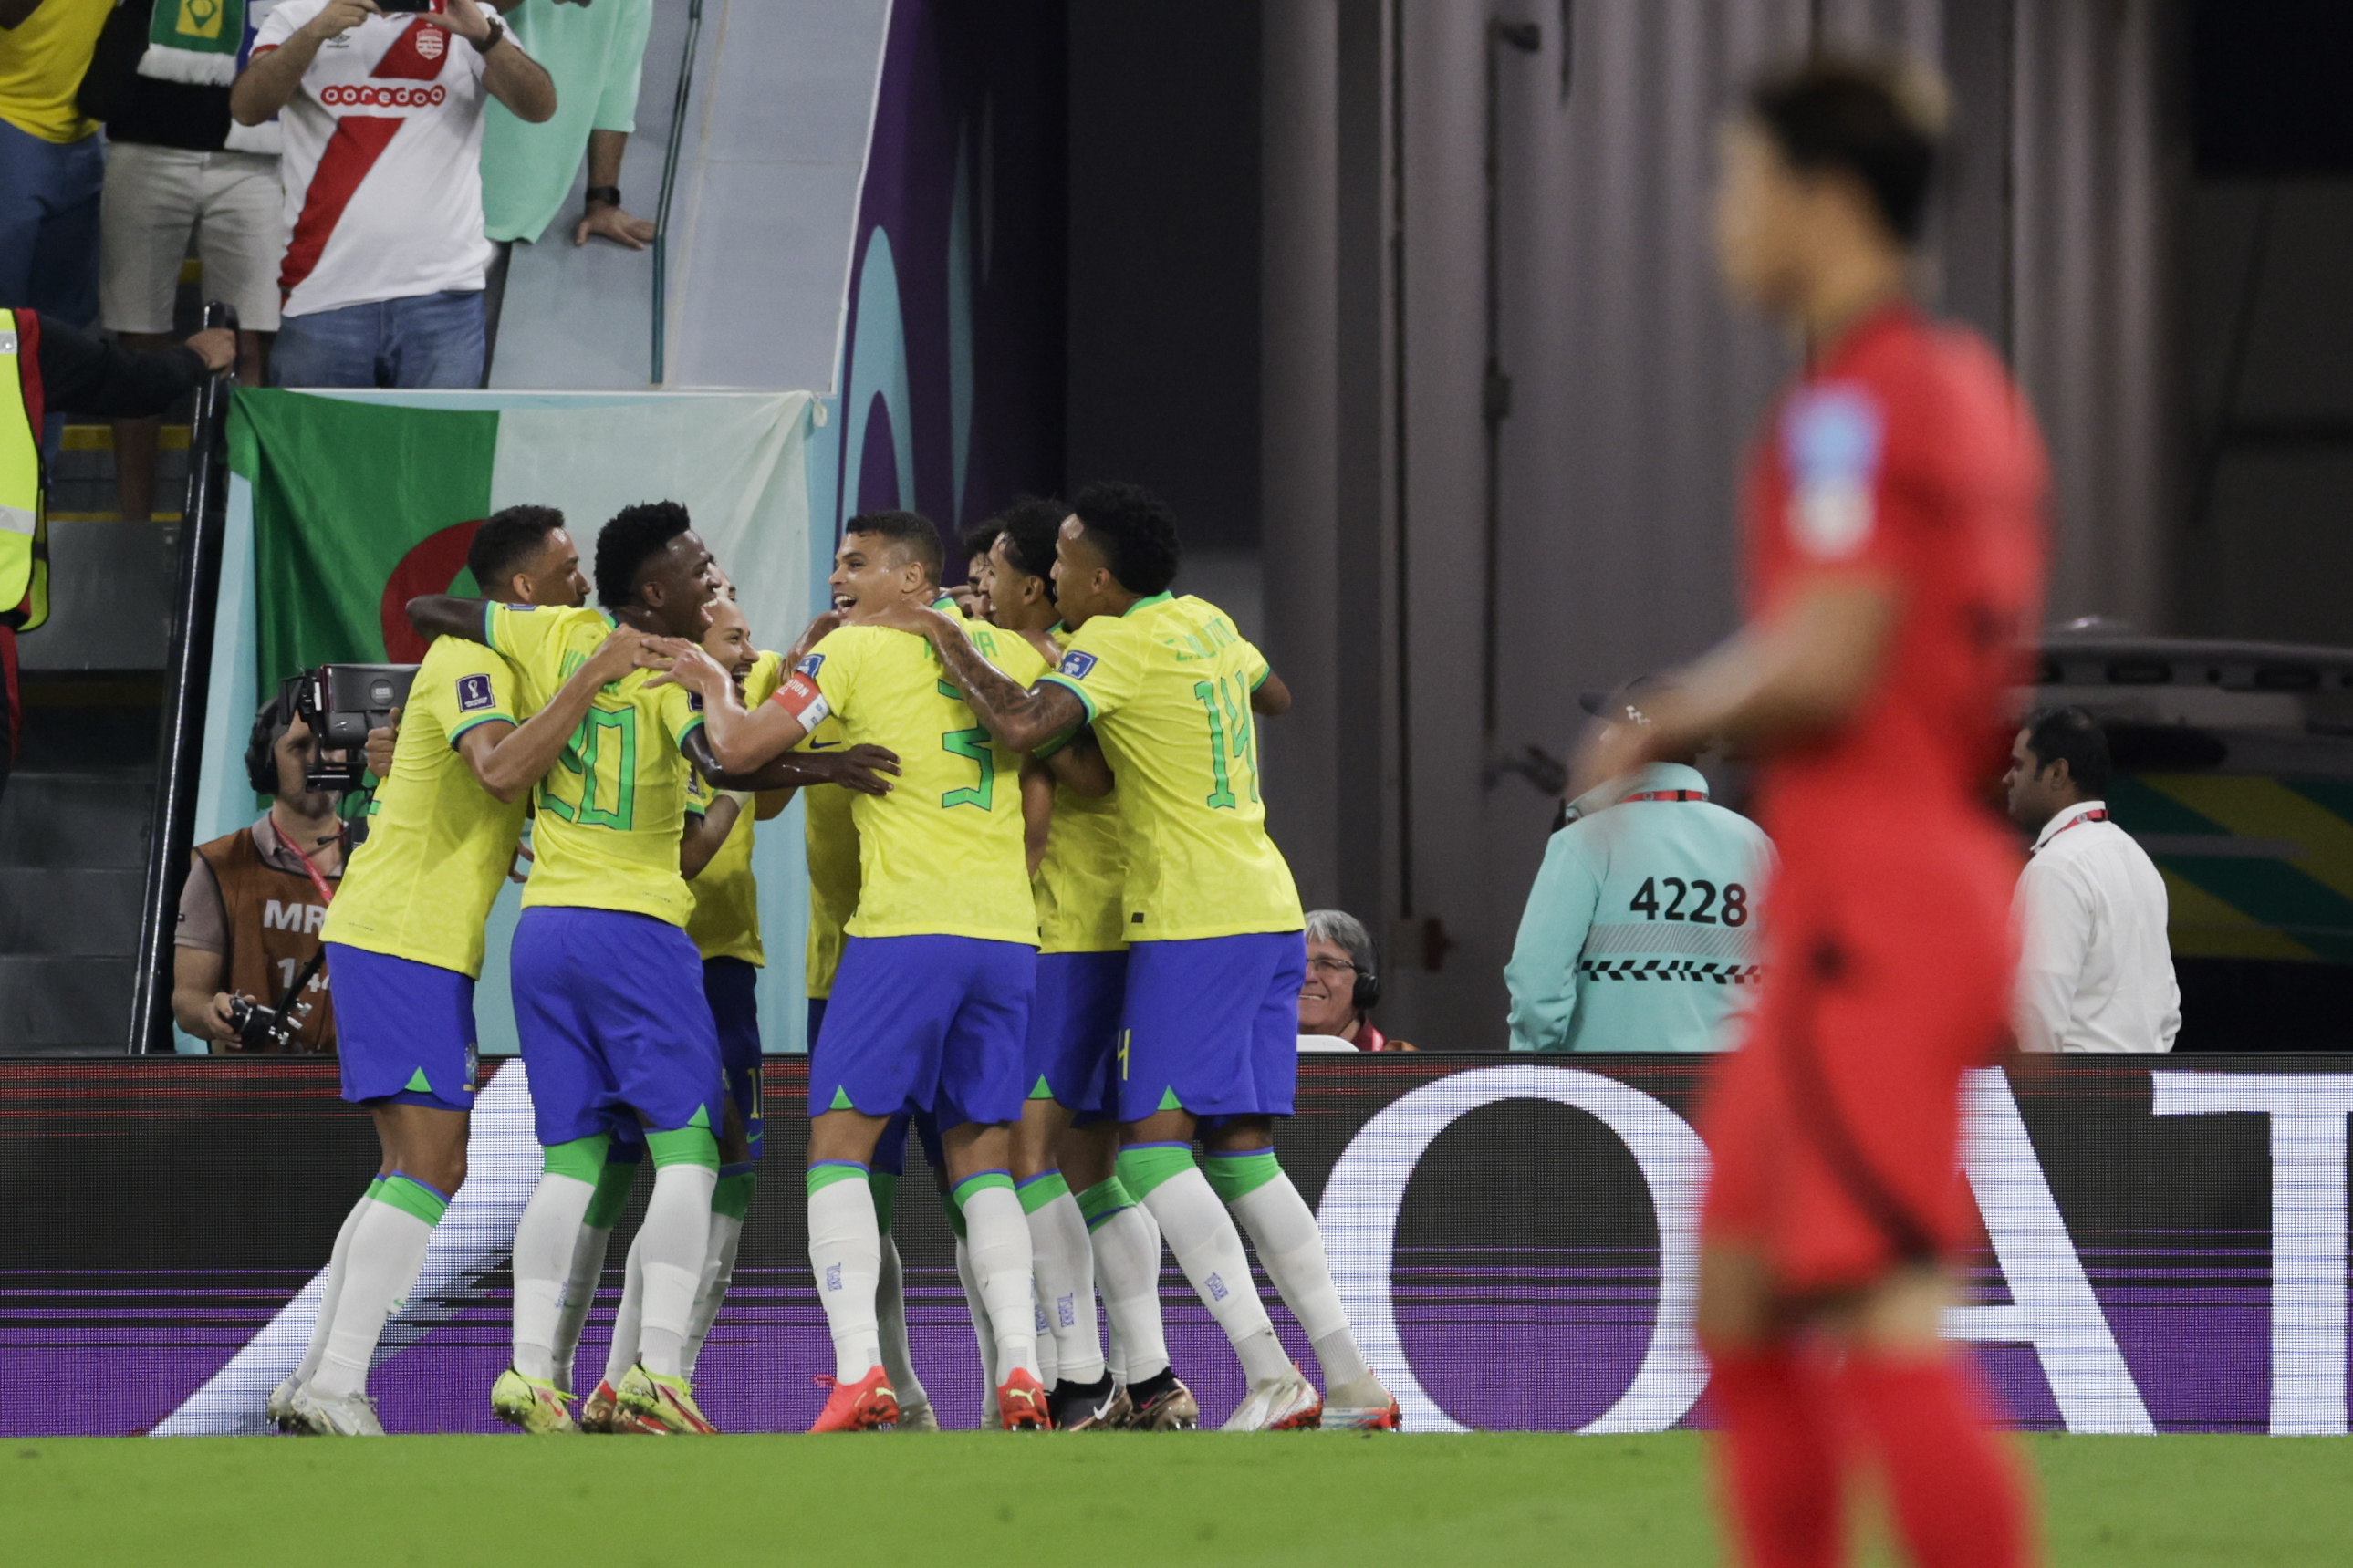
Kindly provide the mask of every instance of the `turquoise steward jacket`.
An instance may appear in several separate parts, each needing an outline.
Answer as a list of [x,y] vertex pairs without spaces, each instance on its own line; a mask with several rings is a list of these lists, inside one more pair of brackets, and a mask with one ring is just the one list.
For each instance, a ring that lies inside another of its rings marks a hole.
[[1527,902],[1505,978],[1511,998],[1510,1032],[1513,1049],[1536,1051],[1690,1052],[1729,1048],[1757,993],[1761,947],[1757,909],[1774,860],[1770,843],[1756,823],[1708,801],[1706,779],[1694,768],[1662,763],[1584,797],[1597,807],[1554,833]]

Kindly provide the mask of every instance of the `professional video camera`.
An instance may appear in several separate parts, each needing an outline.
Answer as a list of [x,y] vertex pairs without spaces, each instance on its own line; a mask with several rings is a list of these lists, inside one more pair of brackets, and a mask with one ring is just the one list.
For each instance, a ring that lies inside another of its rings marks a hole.
[[417,665],[330,664],[314,668],[296,678],[296,709],[318,742],[305,777],[310,789],[344,794],[359,789],[366,767],[362,751],[370,730],[388,725],[392,710],[405,705]]

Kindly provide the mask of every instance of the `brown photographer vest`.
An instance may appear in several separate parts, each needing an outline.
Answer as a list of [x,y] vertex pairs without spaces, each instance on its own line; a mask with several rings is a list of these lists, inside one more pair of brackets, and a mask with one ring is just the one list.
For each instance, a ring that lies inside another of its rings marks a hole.
[[[228,965],[226,989],[257,998],[264,1005],[276,1007],[296,976],[322,951],[319,931],[326,912],[308,875],[282,870],[264,861],[249,826],[195,848],[216,876],[223,900]],[[323,963],[296,1002],[308,1002],[312,1009],[296,1030],[289,1049],[312,1053],[333,1051],[335,1039],[329,979]]]

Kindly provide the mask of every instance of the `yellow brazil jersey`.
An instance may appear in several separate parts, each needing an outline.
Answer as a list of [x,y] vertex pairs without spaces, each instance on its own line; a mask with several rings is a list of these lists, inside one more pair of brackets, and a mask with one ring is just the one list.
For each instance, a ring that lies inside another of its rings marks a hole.
[[[865,937],[941,934],[1036,943],[1039,930],[1026,871],[1018,754],[998,747],[948,681],[929,640],[907,632],[851,625],[828,635],[797,668],[842,722],[845,742],[882,745],[898,754],[902,770],[890,795],[855,796],[850,805],[861,852],[857,910],[844,927],[849,935]],[[1021,637],[976,622],[965,627],[981,655],[1024,685],[1044,669],[1044,661]]]
[[[738,816],[729,837],[689,886],[694,905],[686,928],[702,958],[733,957],[758,965],[765,965],[759,924],[757,883],[752,866],[755,816],[750,802]],[[763,651],[745,678],[744,700],[748,709],[766,700],[781,683],[782,655]],[[711,795],[708,784],[689,767],[690,812],[701,812]]]
[[[809,915],[805,960],[807,996],[828,999],[840,961],[846,925],[858,910],[860,876],[860,843],[852,806],[854,793],[838,784],[805,787],[800,796],[804,805],[805,840],[809,884]],[[796,750],[807,751],[834,749],[848,745],[843,721],[828,717],[817,726]]]
[[[67,144],[92,134],[98,126],[78,108],[78,92],[114,0],[46,0],[12,29],[0,33],[0,121],[50,143]],[[210,7],[217,32],[218,6]]]
[[[1058,782],[1054,790],[1049,838],[1033,886],[1043,953],[1120,951],[1127,944],[1123,899],[1124,853],[1120,837],[1116,793],[1100,797],[1084,796]],[[1066,641],[1071,634],[1059,625],[1052,635]]]
[[1139,601],[1124,616],[1095,616],[1068,637],[1059,668],[1044,677],[1079,695],[1118,782],[1114,792],[1124,853],[1125,931],[1131,942],[1193,939],[1303,929],[1303,912],[1289,867],[1265,831],[1250,696],[1271,671],[1262,654],[1238,634],[1229,617],[1203,599],[1161,595]]
[[420,666],[403,712],[391,773],[379,785],[370,810],[367,838],[353,853],[322,930],[322,939],[479,977],[484,955],[484,921],[512,862],[525,809],[523,800],[502,804],[484,789],[456,748],[461,735],[486,722],[521,723],[513,671],[495,652],[459,637],[436,639]]
[[[681,685],[649,686],[653,672],[640,669],[599,690],[584,720],[535,791],[534,864],[523,895],[522,905],[596,908],[643,913],[683,927],[693,899],[678,868],[687,790],[679,746],[703,721],[697,700]],[[493,604],[486,611],[486,640],[516,668],[522,700],[535,710],[599,647],[616,624],[602,611],[551,609]]]

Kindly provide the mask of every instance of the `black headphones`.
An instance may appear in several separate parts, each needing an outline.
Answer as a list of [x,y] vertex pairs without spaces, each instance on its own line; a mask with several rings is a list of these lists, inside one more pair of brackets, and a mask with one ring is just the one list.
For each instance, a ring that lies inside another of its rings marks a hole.
[[290,724],[293,710],[292,681],[282,686],[280,692],[257,710],[243,759],[249,785],[257,795],[275,796],[280,788],[274,751],[276,742]]
[[[1380,985],[1377,972],[1359,967],[1356,971],[1351,998],[1352,1010],[1360,1015],[1369,1015],[1380,998]],[[1377,964],[1378,959],[1377,947],[1374,946],[1371,955]],[[1371,942],[1368,932],[1367,942]]]

